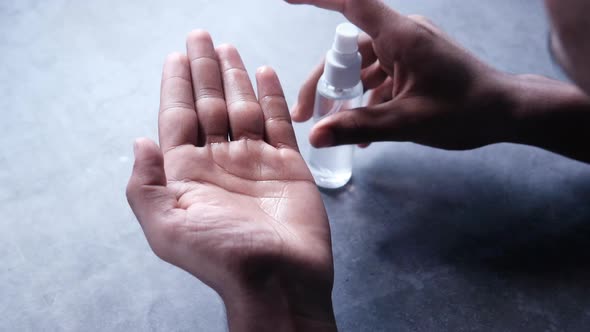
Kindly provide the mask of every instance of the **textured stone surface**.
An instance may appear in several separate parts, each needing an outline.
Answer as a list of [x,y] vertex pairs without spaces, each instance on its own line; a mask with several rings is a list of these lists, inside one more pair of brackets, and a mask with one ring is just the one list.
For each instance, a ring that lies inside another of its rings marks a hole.
[[[291,7],[278,0],[228,1],[112,1],[0,1],[0,147],[0,331],[225,331],[223,305],[215,293],[189,275],[160,261],[152,254],[125,201],[124,190],[132,162],[131,142],[139,135],[155,138],[160,68],[166,53],[183,49],[185,36],[192,28],[208,28],[216,41],[237,44],[251,74],[259,65],[272,64],[282,78],[288,102],[294,102],[300,84],[330,43],[334,26],[343,19],[339,15],[308,7]],[[446,152],[408,144],[377,144],[357,154],[354,182],[343,192],[323,194],[331,218],[336,268],[334,299],[338,323],[342,331],[581,331],[590,326],[590,203],[590,167],[534,148],[503,144],[467,152]],[[388,1],[402,12],[427,15],[480,57],[500,68],[512,72],[533,72],[561,78],[546,52],[547,25],[541,2],[524,0],[475,1],[443,0],[413,1]],[[296,126],[302,150],[306,153],[308,124]]]

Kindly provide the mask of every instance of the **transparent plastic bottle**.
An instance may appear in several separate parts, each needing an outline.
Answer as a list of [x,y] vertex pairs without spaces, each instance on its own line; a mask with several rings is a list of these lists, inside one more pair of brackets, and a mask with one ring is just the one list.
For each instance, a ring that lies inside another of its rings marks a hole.
[[[318,149],[311,147],[309,159],[309,165],[315,181],[318,186],[329,189],[334,189],[339,188],[347,184],[351,178],[352,174],[352,167],[355,145],[343,145],[334,147]],[[335,113],[344,109],[350,109],[360,107],[362,103],[363,87],[360,81],[355,87],[347,89],[337,89],[330,85],[323,78],[319,80],[316,96],[313,119],[315,123],[324,117]]]
[[[337,26],[335,39],[331,50],[327,53],[324,73],[318,82],[313,117],[314,124],[325,117],[345,109],[352,109],[362,106],[363,87],[360,79],[361,57],[358,51],[358,29],[350,23],[345,23]],[[312,147],[310,152],[308,165],[316,183],[320,188],[335,189],[342,187],[348,183],[352,175],[352,165],[355,146],[351,145],[317,149]]]

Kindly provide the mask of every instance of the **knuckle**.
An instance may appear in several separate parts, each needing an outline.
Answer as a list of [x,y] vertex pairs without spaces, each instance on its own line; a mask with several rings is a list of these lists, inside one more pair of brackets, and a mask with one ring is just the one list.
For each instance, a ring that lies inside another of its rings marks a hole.
[[277,103],[286,103],[285,97],[283,95],[279,94],[270,94],[263,96],[260,100],[260,104],[266,106],[270,106],[270,104]]
[[292,124],[291,117],[288,115],[276,114],[266,119],[267,126],[268,125],[274,126],[279,125],[290,125]]
[[428,50],[430,50],[434,47],[436,32],[427,25],[415,22],[406,27],[408,33],[406,33],[404,38],[400,41],[400,57],[406,59],[410,59],[417,54],[429,54]]
[[223,99],[223,92],[220,88],[214,87],[198,87],[196,90],[196,95],[197,99],[208,98],[212,98]]
[[162,104],[160,108],[160,114],[176,111],[193,111],[194,107],[191,103],[184,102],[180,101],[176,102],[171,102]]
[[363,121],[359,118],[358,114],[355,114],[356,111],[352,110],[348,110],[343,113],[343,118],[339,121],[342,125],[343,129],[349,130],[355,132],[365,127]]

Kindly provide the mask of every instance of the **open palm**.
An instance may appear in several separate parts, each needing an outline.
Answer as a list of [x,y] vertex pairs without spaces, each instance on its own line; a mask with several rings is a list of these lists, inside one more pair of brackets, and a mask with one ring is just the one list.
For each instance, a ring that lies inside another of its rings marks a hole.
[[175,54],[168,57],[163,71],[159,119],[160,147],[148,139],[140,139],[135,143],[136,163],[128,187],[128,198],[152,248],[159,257],[188,271],[219,292],[223,296],[245,288],[268,287],[269,280],[288,287],[307,287],[320,288],[330,297],[333,275],[329,225],[321,198],[310,173],[298,150],[288,111],[278,78],[271,68],[261,68],[257,73],[258,98],[254,92],[237,50],[229,45],[214,48],[210,37],[205,31],[195,31],[188,36],[187,55]]

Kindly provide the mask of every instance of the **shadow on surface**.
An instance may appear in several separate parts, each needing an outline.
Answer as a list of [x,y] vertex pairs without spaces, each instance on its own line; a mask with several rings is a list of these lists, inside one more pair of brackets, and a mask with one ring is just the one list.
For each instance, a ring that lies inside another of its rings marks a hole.
[[539,150],[507,145],[501,145],[468,152],[452,153],[404,144],[390,144],[364,153],[357,163],[353,183],[337,193],[323,193],[332,228],[336,276],[334,301],[337,305],[337,318],[344,330],[401,331],[582,331],[589,321],[590,273],[590,167]]
[[526,165],[529,161],[516,158],[513,165],[496,165],[488,160],[468,158],[464,156],[446,158],[435,165],[419,160],[389,160],[395,168],[383,168],[389,163],[381,161],[371,166],[365,192],[377,192],[398,214],[382,214],[383,222],[401,223],[381,241],[378,254],[384,259],[401,262],[409,258],[428,261],[432,260],[462,268],[519,274],[550,278],[590,271],[590,179],[590,173],[587,168],[582,172],[572,172],[558,156],[544,156],[555,161],[533,167]]

